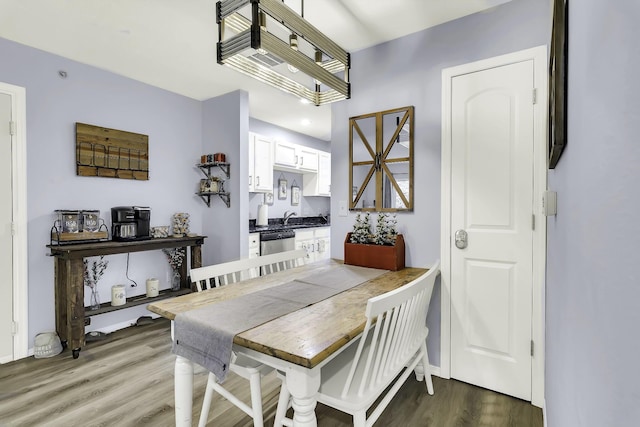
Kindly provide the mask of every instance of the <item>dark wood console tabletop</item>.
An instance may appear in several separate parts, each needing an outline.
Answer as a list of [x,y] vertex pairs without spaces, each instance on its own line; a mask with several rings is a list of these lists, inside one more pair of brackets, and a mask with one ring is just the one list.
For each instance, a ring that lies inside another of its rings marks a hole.
[[55,259],[55,292],[56,326],[57,332],[64,346],[69,346],[72,350],[74,359],[78,357],[81,347],[85,345],[85,317],[139,305],[190,292],[190,284],[187,277],[187,263],[183,262],[180,270],[181,278],[181,289],[177,291],[163,290],[158,297],[147,298],[145,295],[128,298],[125,305],[113,307],[109,303],[101,305],[100,310],[90,311],[86,310],[84,304],[84,258],[93,256],[108,255],[173,248],[185,248],[190,247],[191,268],[197,268],[202,266],[201,247],[206,236],[173,237],[134,241],[113,241],[78,243],[58,245],[47,245]]

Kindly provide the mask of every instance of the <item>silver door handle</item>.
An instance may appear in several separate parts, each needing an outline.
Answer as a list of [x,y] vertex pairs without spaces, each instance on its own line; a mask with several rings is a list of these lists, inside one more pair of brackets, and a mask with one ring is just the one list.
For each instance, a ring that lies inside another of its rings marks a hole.
[[468,235],[466,231],[462,229],[455,231],[455,244],[458,249],[463,249],[467,247],[468,243]]

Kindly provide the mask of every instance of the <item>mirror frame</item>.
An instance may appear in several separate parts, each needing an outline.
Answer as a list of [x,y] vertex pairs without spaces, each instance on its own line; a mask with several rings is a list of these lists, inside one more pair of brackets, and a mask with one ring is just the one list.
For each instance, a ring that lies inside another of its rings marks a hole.
[[[352,117],[349,118],[349,190],[347,194],[351,194],[349,205],[349,210],[354,211],[386,212],[400,212],[413,211],[414,201],[413,195],[414,171],[414,105]],[[399,193],[405,204],[405,208],[383,208],[383,181],[384,176],[388,176],[391,185]],[[388,163],[408,162],[409,194],[405,197],[389,168]],[[409,157],[390,158],[388,157],[393,147],[397,142],[401,131],[408,122],[409,126]],[[375,202],[374,207],[355,207],[373,178],[375,182]],[[375,118],[375,144],[367,140],[358,124],[360,120]],[[384,140],[383,118],[387,115],[394,115],[401,116],[391,137],[388,141]],[[354,133],[358,135],[371,157],[367,160],[354,162]],[[362,182],[358,183],[357,190],[354,197],[354,168],[358,166],[370,166],[368,173]]]

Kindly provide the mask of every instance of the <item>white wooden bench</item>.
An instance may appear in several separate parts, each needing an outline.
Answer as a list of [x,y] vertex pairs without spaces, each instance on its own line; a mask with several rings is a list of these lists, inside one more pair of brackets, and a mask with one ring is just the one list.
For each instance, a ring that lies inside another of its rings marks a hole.
[[258,276],[261,270],[263,275],[285,270],[299,266],[304,264],[306,257],[306,252],[303,248],[299,250],[295,250],[239,260],[203,267],[192,269],[190,271],[191,282],[196,286],[198,291],[226,285]]

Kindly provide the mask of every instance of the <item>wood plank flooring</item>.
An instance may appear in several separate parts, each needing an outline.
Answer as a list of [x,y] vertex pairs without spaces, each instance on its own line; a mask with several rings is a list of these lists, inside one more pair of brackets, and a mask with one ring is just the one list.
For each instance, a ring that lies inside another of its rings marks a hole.
[[[82,350],[78,359],[73,359],[69,350],[53,358],[43,359],[28,358],[0,366],[0,427],[27,426],[174,426],[173,369],[174,356],[170,352],[169,321],[158,319],[147,325],[135,326],[112,333],[103,341],[89,343]],[[428,396],[424,383],[418,383],[412,375],[378,421],[375,426],[429,427],[487,426],[539,427],[543,426],[541,410],[526,402],[453,380],[445,380],[434,377],[435,396]],[[253,425],[251,418],[215,394],[207,425],[223,427],[248,427]],[[268,375],[263,381],[263,398],[266,427],[273,424],[280,383],[274,375]],[[350,426],[352,417],[319,404],[316,410],[319,426]],[[207,375],[205,370],[197,367],[194,382],[194,426],[199,416]],[[225,386],[239,391],[248,400],[248,386],[244,380],[230,374]]]

